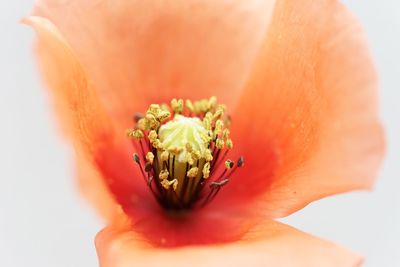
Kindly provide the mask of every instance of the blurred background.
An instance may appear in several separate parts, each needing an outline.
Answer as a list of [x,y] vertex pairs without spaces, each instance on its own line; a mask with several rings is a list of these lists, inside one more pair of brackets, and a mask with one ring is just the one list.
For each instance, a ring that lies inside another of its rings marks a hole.
[[[17,23],[19,19],[30,12],[33,0],[4,1],[0,2],[0,72],[1,76],[0,95],[0,266],[11,267],[24,267],[28,266],[55,267],[98,266],[93,241],[95,235],[103,225],[94,212],[80,197],[73,182],[73,171],[70,150],[58,136],[48,98],[39,80],[32,53],[33,32],[28,28]],[[400,2],[395,0],[378,1],[374,0],[345,0],[345,4],[359,17],[366,30],[381,78],[381,113],[386,129],[388,145],[388,153],[373,193],[359,192],[328,198],[311,205],[291,216],[282,220],[302,230],[341,244],[366,256],[366,267],[391,267],[400,266],[400,169],[399,165],[400,143]]]

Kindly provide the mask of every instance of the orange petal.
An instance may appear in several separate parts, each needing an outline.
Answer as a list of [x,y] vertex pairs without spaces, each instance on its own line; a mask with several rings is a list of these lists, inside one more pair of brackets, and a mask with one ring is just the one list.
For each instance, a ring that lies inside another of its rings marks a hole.
[[[66,1],[43,0],[38,2],[35,14],[49,18],[58,28],[76,53],[115,117],[125,120],[127,126],[133,113],[144,110],[150,102],[170,101],[174,97],[195,99],[216,95],[227,104],[232,104],[247,78],[266,29],[274,1],[270,0],[262,1],[258,0],[244,1],[232,0],[226,1],[198,0],[165,2],[160,0],[138,1],[115,0],[111,1]],[[139,99],[139,107],[133,99]]]
[[377,77],[360,26],[351,14],[337,1],[326,0],[316,1],[282,1],[277,2],[268,34],[257,66],[250,82],[240,99],[239,108],[233,118],[237,120],[232,131],[237,144],[235,150],[243,153],[246,159],[245,168],[238,172],[224,192],[226,201],[244,202],[243,199],[262,195],[263,206],[261,210],[272,216],[282,216],[292,212],[321,197],[356,189],[367,189],[372,185],[382,158],[383,150],[383,136],[377,110]]
[[311,236],[281,223],[269,221],[251,232],[240,241],[224,245],[204,246],[191,246],[182,248],[170,249],[157,248],[149,246],[131,231],[110,227],[106,228],[97,235],[96,245],[101,267],[154,266],[176,267],[185,266],[246,266],[313,267],[355,267],[361,265],[362,259],[357,255],[333,244]]
[[[105,190],[106,186],[110,188],[120,203],[127,203],[137,194],[141,195],[150,204],[154,202],[147,191],[135,165],[129,157],[132,153],[130,143],[124,139],[124,131],[115,125],[105,111],[84,71],[77,58],[53,24],[49,21],[40,17],[27,17],[23,22],[30,25],[38,32],[38,39],[37,52],[41,69],[54,97],[55,106],[61,119],[62,131],[72,140],[78,155],[78,165],[81,178],[80,183],[86,188],[82,189],[99,202],[95,203],[103,213],[109,217],[112,210],[116,209],[113,199]],[[101,196],[101,201],[96,196]]]

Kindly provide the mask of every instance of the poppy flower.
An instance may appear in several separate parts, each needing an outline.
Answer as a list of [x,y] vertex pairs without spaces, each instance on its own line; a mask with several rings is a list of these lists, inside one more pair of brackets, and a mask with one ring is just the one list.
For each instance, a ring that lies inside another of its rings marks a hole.
[[333,0],[301,1],[276,0],[224,1],[197,0],[183,1],[139,0],[87,1],[38,0],[32,15],[23,20],[37,31],[37,51],[40,67],[53,96],[62,131],[75,148],[80,189],[106,220],[107,227],[96,236],[96,244],[100,266],[352,266],[361,264],[362,259],[357,255],[329,242],[318,239],[274,220],[292,213],[320,198],[357,189],[368,189],[372,186],[383,152],[383,138],[377,110],[377,78],[360,26],[351,14],[339,3]]

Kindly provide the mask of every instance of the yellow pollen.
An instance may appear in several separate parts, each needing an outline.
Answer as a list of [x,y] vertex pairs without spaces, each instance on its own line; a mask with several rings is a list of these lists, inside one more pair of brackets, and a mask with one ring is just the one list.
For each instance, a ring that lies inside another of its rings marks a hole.
[[190,112],[194,112],[194,106],[191,100],[186,100],[186,103],[185,101],[186,106],[189,110]]
[[224,147],[224,141],[221,139],[217,139],[216,142],[216,147],[219,149],[223,149]]
[[225,163],[226,170],[227,169],[231,169],[232,168],[234,163],[232,163],[234,162],[230,160],[226,160]]
[[159,178],[162,180],[166,180],[168,178],[169,174],[170,173],[166,170],[161,170],[161,172],[159,174]]
[[150,141],[150,142],[154,142],[157,138],[158,136],[156,131],[155,130],[151,130],[148,135],[148,137]]
[[130,129],[128,130],[127,131],[127,135],[132,138],[134,138],[138,140],[139,140],[144,137],[144,136],[143,132],[139,129]]
[[166,149],[166,151],[163,151],[160,156],[160,157],[162,161],[167,161],[169,158],[169,153]]
[[204,151],[204,156],[203,156],[207,162],[209,162],[213,160],[213,157],[211,151],[208,149]]
[[193,177],[192,178],[197,176],[198,172],[198,168],[196,167],[191,168],[187,173],[187,176],[189,177]]
[[210,163],[208,162],[206,162],[204,166],[202,171],[203,173],[203,178],[206,179],[209,177],[210,173]]
[[227,139],[226,142],[226,146],[228,149],[232,149],[233,147],[233,143],[231,139]]
[[161,185],[166,189],[168,190],[171,186],[172,185],[174,191],[176,191],[178,183],[177,179],[172,179],[174,180],[169,181],[165,179],[161,181]]
[[146,160],[152,164],[154,160],[154,154],[152,152],[148,152],[146,155]]
[[168,209],[186,209],[204,206],[216,196],[220,188],[228,183],[230,175],[245,163],[241,156],[234,168],[235,163],[227,158],[229,150],[233,148],[233,143],[230,137],[230,118],[225,114],[226,110],[225,106],[217,103],[217,98],[213,96],[208,99],[203,99],[196,101],[177,99],[172,99],[169,104],[151,104],[144,115],[135,116],[137,124],[131,129],[127,130],[127,135],[132,138],[139,153],[134,154],[133,159],[139,166],[141,173],[144,177],[151,192],[162,206]]
[[172,99],[171,103],[171,107],[176,114],[178,114],[182,113],[183,109],[183,100],[181,99],[178,100],[174,98],[175,99]]

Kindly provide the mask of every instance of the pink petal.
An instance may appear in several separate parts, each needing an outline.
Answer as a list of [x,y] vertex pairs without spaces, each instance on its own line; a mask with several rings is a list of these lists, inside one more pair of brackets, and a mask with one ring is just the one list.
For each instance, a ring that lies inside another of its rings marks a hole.
[[[54,99],[55,106],[58,113],[63,131],[73,143],[78,156],[78,163],[80,174],[82,190],[88,194],[92,200],[96,200],[95,204],[108,218],[116,209],[114,197],[122,204],[129,202],[132,198],[140,196],[148,205],[155,204],[146,187],[137,168],[131,158],[133,151],[131,144],[124,135],[124,130],[110,118],[99,99],[92,85],[75,55],[53,24],[49,21],[40,17],[27,17],[23,22],[32,26],[38,34],[37,53],[42,73]],[[110,188],[113,193],[113,198],[104,189]],[[147,206],[141,205],[142,209]]]
[[305,267],[355,267],[361,265],[362,259],[357,255],[333,244],[311,236],[281,223],[269,221],[251,232],[240,241],[224,245],[202,246],[194,246],[172,249],[166,249],[151,247],[133,232],[122,228],[109,227],[100,232],[96,239],[96,245],[101,267],[117,267],[140,266],[156,267],[161,265],[166,267],[201,266],[211,267],[216,266],[242,266]]
[[252,199],[262,206],[252,206],[253,210],[273,217],[286,215],[321,197],[356,189],[368,189],[372,185],[382,158],[384,145],[381,125],[378,118],[377,97],[377,78],[362,30],[352,15],[339,2],[330,0],[312,1],[277,1],[277,3],[267,38],[257,65],[250,82],[240,98],[239,107],[233,118],[233,133],[237,151],[245,156],[246,164],[232,179],[220,199],[224,203],[246,203]]
[[258,0],[244,1],[232,0],[226,1],[198,0],[165,2],[160,0],[138,1],[115,0],[111,1],[66,1],[43,0],[38,2],[35,14],[46,17],[55,24],[73,49],[101,95],[108,108],[118,120],[123,120],[127,128],[131,122],[130,118],[135,111],[143,111],[150,102],[168,102],[175,97],[195,99],[216,95],[227,104],[233,103],[247,78],[265,33],[274,1],[262,1]]

